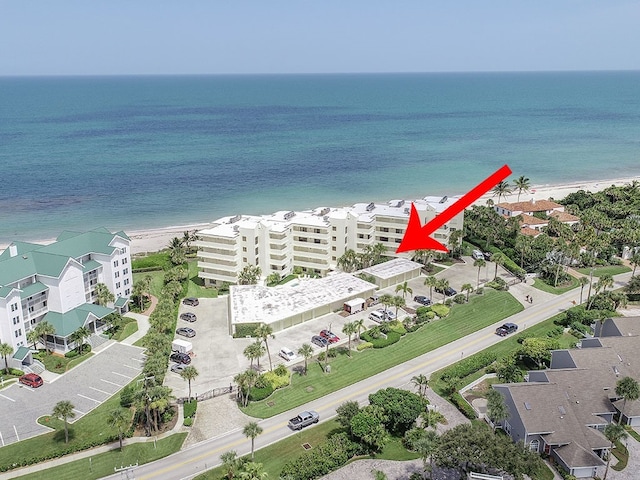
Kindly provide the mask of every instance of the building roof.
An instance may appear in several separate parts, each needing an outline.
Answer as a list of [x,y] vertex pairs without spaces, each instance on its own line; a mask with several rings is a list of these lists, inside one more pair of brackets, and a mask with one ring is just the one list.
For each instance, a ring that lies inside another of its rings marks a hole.
[[43,321],[48,321],[55,329],[55,335],[61,337],[67,337],[79,328],[84,326],[89,322],[91,318],[97,319],[101,319],[114,312],[114,310],[109,308],[94,304],[83,304],[65,313],[53,312],[49,312],[44,315]]
[[566,223],[579,222],[581,218],[566,212],[554,211],[549,214],[550,217],[554,217],[555,218],[559,221],[563,223]]
[[48,286],[40,282],[35,282],[21,289],[20,295],[22,299],[32,296],[44,291],[48,290],[49,288]]
[[97,269],[101,267],[100,263],[94,260],[88,260],[90,261],[86,261],[83,265],[83,273],[86,273]]
[[569,444],[555,449],[556,453],[565,464],[571,468],[590,467],[596,467],[605,465],[605,462],[592,452],[586,449],[580,445],[574,442]]
[[125,306],[129,301],[129,299],[125,297],[118,297],[115,302],[114,305],[114,307],[119,308],[121,308]]
[[29,348],[28,348],[24,346],[20,346],[13,355],[12,358],[21,361],[23,361],[29,353]]
[[538,212],[544,212],[557,209],[564,209],[563,206],[555,202],[547,200],[536,200],[532,199],[529,201],[509,203],[505,202],[496,204],[495,206],[513,212],[525,212],[529,213]]
[[423,266],[422,264],[403,258],[397,258],[360,270],[362,272],[381,279],[388,279],[398,275],[416,270],[420,270]]

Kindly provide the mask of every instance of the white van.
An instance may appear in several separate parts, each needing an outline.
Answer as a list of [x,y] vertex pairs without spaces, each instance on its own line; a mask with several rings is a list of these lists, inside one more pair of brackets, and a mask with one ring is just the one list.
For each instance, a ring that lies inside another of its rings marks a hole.
[[476,260],[480,260],[480,259],[484,260],[485,259],[484,255],[481,251],[477,250],[473,250],[472,255],[472,257]]
[[286,347],[284,347],[279,351],[279,356],[287,361],[291,361],[296,359],[298,357],[297,356],[293,351]]
[[369,315],[369,319],[370,319],[378,323],[383,323],[385,320],[385,316],[384,311],[380,310],[374,310],[376,311],[372,311]]

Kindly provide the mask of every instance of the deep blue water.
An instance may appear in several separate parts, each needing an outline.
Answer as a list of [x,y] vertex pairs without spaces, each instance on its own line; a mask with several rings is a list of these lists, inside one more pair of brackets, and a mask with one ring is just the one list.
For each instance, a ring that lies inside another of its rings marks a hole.
[[65,228],[85,229],[99,226],[128,230],[203,222],[238,213],[267,213],[278,210],[349,204],[353,202],[416,197],[433,194],[462,194],[506,162],[517,176],[526,175],[534,185],[640,175],[640,72],[572,73],[413,74],[240,76],[60,77],[0,78],[0,164],[4,175],[0,192],[0,244],[16,239],[49,239]]

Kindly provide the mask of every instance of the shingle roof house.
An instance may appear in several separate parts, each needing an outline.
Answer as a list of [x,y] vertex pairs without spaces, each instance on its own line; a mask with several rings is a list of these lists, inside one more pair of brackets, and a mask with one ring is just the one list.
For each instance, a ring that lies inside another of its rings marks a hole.
[[[26,336],[40,322],[47,321],[54,326],[56,333],[47,339],[48,348],[61,352],[67,352],[73,345],[69,337],[78,328],[84,326],[96,333],[105,326],[101,320],[116,309],[125,312],[132,285],[132,276],[130,266],[129,237],[123,232],[112,233],[102,228],[86,232],[63,232],[54,243],[47,245],[24,242],[14,242],[0,254],[0,340],[13,346],[16,356],[20,348],[28,346]],[[99,283],[104,283],[116,298],[115,304],[107,307],[95,305],[95,286]],[[16,360],[28,364],[31,359],[30,354]]]

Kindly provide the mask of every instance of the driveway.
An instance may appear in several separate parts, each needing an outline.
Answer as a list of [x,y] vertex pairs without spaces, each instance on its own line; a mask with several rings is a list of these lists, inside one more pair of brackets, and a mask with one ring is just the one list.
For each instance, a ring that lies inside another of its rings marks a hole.
[[0,391],[0,408],[2,412],[0,419],[0,445],[4,446],[14,442],[46,433],[49,429],[36,423],[39,417],[51,414],[54,406],[58,401],[67,400],[73,404],[76,415],[74,422],[98,406],[117,392],[139,374],[144,360],[142,348],[112,342],[90,358],[68,372],[36,389],[17,384],[12,385]]

